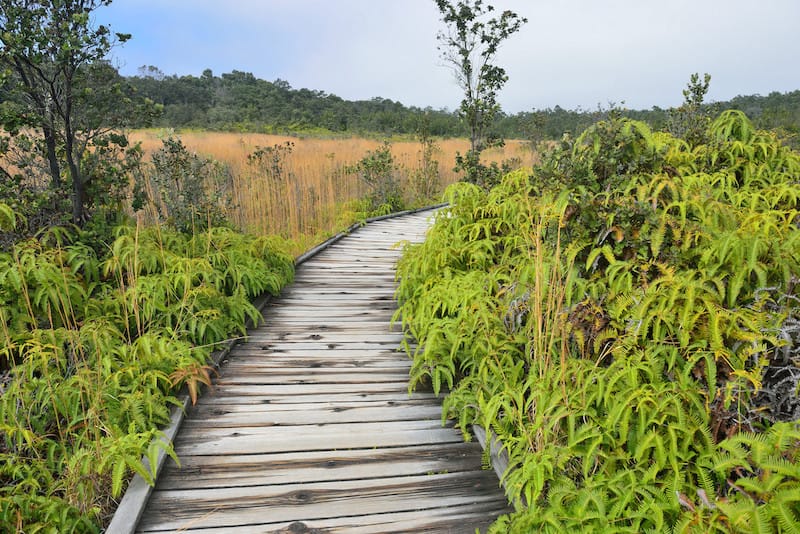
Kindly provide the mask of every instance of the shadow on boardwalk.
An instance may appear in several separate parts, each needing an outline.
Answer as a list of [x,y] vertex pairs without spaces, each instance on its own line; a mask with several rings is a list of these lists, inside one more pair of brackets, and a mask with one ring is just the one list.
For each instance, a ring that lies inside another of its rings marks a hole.
[[400,240],[421,241],[427,226],[428,212],[370,223],[298,267],[295,283],[265,309],[266,324],[250,332],[250,339],[234,348],[222,366],[216,386],[189,411],[174,444],[182,468],[168,462],[138,524],[138,531],[334,533],[419,532],[470,532],[488,526],[498,515],[509,511],[494,471],[481,469],[481,448],[475,443],[464,443],[459,431],[440,425],[441,402],[429,393],[407,394],[409,359],[398,349],[402,334],[391,330],[390,319],[394,309],[394,266],[400,253],[394,246]]

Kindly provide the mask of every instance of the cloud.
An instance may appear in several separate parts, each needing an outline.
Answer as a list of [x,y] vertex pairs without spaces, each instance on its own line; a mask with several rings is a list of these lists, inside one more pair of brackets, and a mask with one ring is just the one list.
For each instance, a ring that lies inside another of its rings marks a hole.
[[[712,76],[710,98],[720,100],[743,94],[800,89],[800,72],[796,67],[796,21],[800,19],[800,3],[793,0],[671,0],[660,2],[636,0],[494,0],[497,10],[512,9],[530,21],[504,44],[496,61],[507,69],[509,80],[499,98],[505,110],[512,112],[555,106],[592,108],[612,101],[636,108],[677,105],[691,72],[709,72]],[[115,30],[133,33],[133,40],[115,53],[124,73],[133,74],[140,65],[153,64],[169,74],[198,74],[208,67],[218,74],[235,70],[249,71],[266,80],[285,79],[293,85],[333,93],[348,99],[366,99],[379,96],[422,107],[457,107],[461,97],[449,70],[441,65],[436,49],[436,32],[443,27],[433,0],[228,0],[117,0],[108,8],[98,11],[97,19],[110,19]]]

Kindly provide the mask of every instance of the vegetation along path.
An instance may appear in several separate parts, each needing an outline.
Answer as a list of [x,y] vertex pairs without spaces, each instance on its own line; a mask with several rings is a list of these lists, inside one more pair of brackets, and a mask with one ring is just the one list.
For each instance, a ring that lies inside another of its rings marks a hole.
[[468,532],[487,527],[499,514],[509,512],[495,473],[481,468],[481,448],[475,443],[465,443],[459,430],[441,425],[439,400],[430,393],[407,394],[409,358],[398,349],[403,334],[389,325],[394,311],[395,265],[401,251],[395,246],[399,240],[421,241],[430,216],[425,212],[372,223],[352,233],[298,267],[295,282],[265,310],[266,322],[233,350],[221,368],[218,384],[190,410],[174,443],[182,467],[169,463],[160,476],[137,528],[141,532],[180,531],[247,532]]

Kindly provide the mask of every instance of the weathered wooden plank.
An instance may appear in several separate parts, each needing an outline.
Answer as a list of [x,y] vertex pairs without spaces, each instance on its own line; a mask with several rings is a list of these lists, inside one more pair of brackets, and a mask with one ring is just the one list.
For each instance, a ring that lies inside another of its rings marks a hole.
[[256,356],[279,355],[310,356],[323,358],[328,357],[334,357],[340,359],[348,359],[341,353],[348,353],[350,358],[393,357],[401,360],[407,357],[398,342],[371,342],[355,341],[351,342],[343,341],[333,341],[321,342],[264,340],[260,342],[254,341],[250,349],[246,352],[233,351],[230,357],[235,357],[239,354],[250,354]]
[[442,410],[437,404],[377,405],[346,406],[334,405],[325,407],[307,403],[302,404],[274,406],[260,405],[254,407],[241,405],[215,406],[210,409],[193,411],[183,424],[187,430],[193,431],[197,429],[210,427],[215,429],[245,427],[290,426],[299,424],[308,425],[321,425],[345,423],[429,420],[438,420]]
[[286,372],[297,372],[297,369],[320,369],[337,370],[344,372],[348,370],[369,369],[379,372],[387,370],[403,369],[407,373],[411,366],[411,359],[398,360],[396,353],[383,356],[375,355],[362,359],[342,359],[334,356],[328,357],[301,357],[277,353],[273,353],[268,356],[263,356],[263,351],[253,353],[239,352],[234,360],[228,360],[224,365],[223,370],[227,373],[239,372],[250,373],[271,373],[282,370]]
[[[407,390],[367,392],[359,391],[341,392],[343,391],[317,393],[307,391],[303,393],[291,393],[291,391],[283,390],[269,394],[240,396],[236,395],[224,395],[217,389],[212,389],[205,397],[208,402],[217,402],[229,404],[248,404],[252,405],[263,404],[310,403],[340,402],[357,401],[383,401],[388,400],[403,401],[409,398]],[[417,392],[413,394],[415,398],[423,398],[436,399],[436,396],[429,392]]]
[[283,297],[297,297],[301,296],[320,297],[355,298],[386,298],[392,300],[395,292],[395,288],[387,286],[383,288],[373,287],[363,287],[359,286],[347,288],[338,287],[330,285],[326,287],[315,287],[300,285],[292,285],[280,295]]
[[311,312],[323,313],[323,316],[332,316],[336,317],[345,313],[351,313],[365,315],[385,315],[380,313],[382,311],[389,311],[389,318],[396,308],[396,304],[392,302],[375,302],[359,306],[359,305],[353,301],[345,303],[305,300],[295,299],[279,299],[272,307],[274,311],[279,313],[291,308],[290,312],[302,312],[306,313]]
[[[215,386],[212,391],[215,398],[228,397],[261,397],[295,395],[328,395],[340,393],[351,393],[355,390],[352,384],[304,384],[244,385],[233,384],[231,385],[221,384]],[[363,385],[363,388],[358,389],[358,395],[366,395],[372,393],[386,393],[390,392],[401,393],[407,393],[407,381],[398,381],[396,382],[371,382]]]
[[335,307],[340,307],[368,309],[387,307],[396,307],[396,303],[392,295],[378,295],[374,296],[360,295],[326,295],[296,294],[282,297],[276,303],[279,307],[287,305],[298,305],[302,307],[318,306],[326,308]]
[[267,317],[289,317],[296,316],[307,319],[312,318],[316,321],[328,319],[336,320],[347,317],[355,320],[366,318],[373,320],[385,320],[387,323],[392,317],[394,309],[388,308],[352,307],[330,306],[315,310],[310,306],[303,306],[291,307],[277,304],[269,309],[269,313]]
[[321,317],[329,317],[335,320],[345,317],[353,316],[362,318],[373,316],[381,321],[385,317],[391,317],[391,313],[387,315],[386,310],[395,311],[396,303],[387,300],[377,301],[359,301],[352,299],[342,301],[304,298],[303,299],[287,298],[276,301],[275,305],[267,312],[271,314],[303,315],[310,312],[321,313]]
[[214,456],[184,455],[179,466],[170,461],[157,485],[158,490],[270,485],[396,477],[481,470],[481,452],[477,443],[459,443],[377,449],[366,449],[331,451],[309,451],[286,453]]
[[403,340],[404,336],[401,332],[390,333],[390,332],[373,333],[356,331],[350,332],[333,332],[322,330],[311,332],[293,332],[282,329],[271,329],[273,330],[258,331],[253,333],[248,336],[248,340],[252,343],[258,343],[264,341],[275,341],[288,342],[293,341],[308,342],[310,341],[324,344],[331,341],[336,342],[366,342],[381,343],[392,342],[398,344]]
[[[304,286],[307,283],[319,285],[326,285],[332,287],[350,288],[351,287],[365,287],[364,277],[344,274],[338,277],[334,277],[329,273],[322,273],[315,270],[306,269],[297,271],[295,275],[295,282],[302,281]],[[381,288],[389,286],[396,286],[396,275],[393,272],[381,274],[377,273],[373,274],[369,277],[370,281],[376,283]]]
[[179,456],[184,454],[201,455],[249,454],[316,450],[353,449],[359,448],[392,447],[427,444],[460,442],[464,439],[459,432],[451,428],[442,428],[438,421],[423,421],[383,422],[303,425],[264,427],[242,427],[234,429],[193,428],[192,433],[180,434],[175,441],[175,451]]
[[355,327],[377,323],[383,323],[388,329],[393,317],[394,311],[390,310],[369,311],[363,310],[352,312],[344,312],[338,311],[334,308],[330,308],[330,313],[314,312],[307,310],[292,310],[286,309],[269,313],[265,318],[265,322],[262,326],[269,328],[272,324],[293,324],[298,328],[316,324],[340,325],[344,327]]
[[[324,276],[313,274],[296,274],[294,283],[305,286],[306,284],[310,288],[347,289],[363,289],[365,286],[365,281],[363,276],[349,276],[343,275],[335,279],[328,274]],[[371,275],[368,280],[373,284],[381,291],[396,290],[398,284],[394,276],[383,276]]]
[[348,334],[355,333],[364,334],[371,331],[375,333],[390,335],[396,335],[402,332],[402,323],[398,320],[393,320],[394,310],[389,310],[374,312],[361,311],[350,315],[341,313],[336,307],[331,307],[328,314],[326,310],[299,310],[293,311],[288,308],[266,316],[263,324],[265,332],[278,331],[292,333],[315,333]]
[[[344,412],[351,408],[393,408],[402,410],[407,407],[424,406],[439,406],[438,400],[429,396],[414,394],[412,398],[397,400],[386,398],[363,400],[343,400],[312,402],[292,402],[293,399],[287,399],[284,403],[250,404],[215,402],[214,404],[202,403],[192,407],[187,415],[188,419],[205,417],[210,418],[216,415],[223,415],[233,413],[239,413],[269,411],[304,410],[302,411],[320,410],[325,411],[335,409],[340,412]],[[438,420],[440,413],[433,418]]]
[[[407,385],[408,372],[402,368],[393,373],[373,374],[359,370],[350,372],[311,374],[308,370],[299,368],[294,372],[249,374],[226,375],[215,384],[213,392],[218,402],[222,397],[239,396],[257,396],[291,394],[292,387],[298,385],[296,395],[346,393],[355,389],[353,385],[363,384],[364,388],[358,389],[359,393],[374,393],[392,391],[407,391],[398,385]],[[336,371],[340,369],[320,369],[319,371]]]
[[313,351],[331,353],[334,349],[344,351],[362,351],[362,355],[367,352],[380,353],[394,353],[395,358],[401,358],[405,353],[401,350],[402,334],[388,334],[381,339],[371,339],[367,337],[340,335],[333,335],[327,338],[322,335],[314,336],[320,339],[307,339],[313,336],[305,336],[305,339],[280,339],[275,337],[251,338],[249,343],[261,353],[272,351],[279,353]]
[[292,310],[287,308],[283,310],[273,312],[265,317],[267,323],[263,326],[269,327],[272,321],[284,324],[292,321],[298,328],[311,324],[328,324],[355,325],[381,322],[388,326],[393,317],[394,310],[383,310],[373,311],[361,310],[345,312],[331,308],[330,313],[326,312],[303,310]]
[[[376,359],[364,363],[369,365],[355,366],[352,361],[330,358],[327,364],[324,358],[300,361],[277,356],[271,361],[265,362],[263,357],[259,361],[225,366],[223,376],[217,383],[224,384],[238,383],[246,384],[302,383],[308,381],[324,383],[350,382],[357,381],[374,382],[401,381],[407,379],[410,362],[400,362]],[[233,373],[234,369],[241,372]]]
[[382,265],[388,267],[380,274],[386,274],[397,262],[401,254],[399,251],[388,251],[388,253],[361,258],[360,255],[365,253],[373,246],[372,250],[377,249],[374,247],[383,247],[387,246],[378,242],[364,242],[352,247],[336,247],[329,250],[326,254],[320,255],[306,263],[305,268],[312,269],[321,265],[325,266],[330,265],[369,266]]
[[276,372],[270,373],[249,373],[236,376],[226,375],[216,383],[221,387],[239,385],[243,386],[254,385],[259,386],[282,385],[322,385],[345,384],[378,384],[403,382],[407,379],[408,371],[403,369],[380,373],[368,371],[362,372],[318,369],[314,371],[305,370],[301,372],[297,370],[280,373]]
[[344,361],[350,359],[369,359],[391,358],[402,360],[409,358],[401,347],[401,343],[389,341],[379,342],[354,341],[350,342],[344,340],[336,341],[318,341],[263,339],[265,340],[252,340],[247,347],[241,346],[228,355],[228,360],[239,358],[246,359],[258,357],[290,357],[338,359]]
[[[267,352],[314,357],[328,357],[335,353],[343,360],[350,358],[365,358],[385,356],[402,359],[407,356],[400,348],[400,343],[392,344],[388,343],[375,347],[365,347],[353,346],[342,341],[318,343],[305,341],[283,342],[276,340],[265,340],[261,342],[255,342],[251,341],[245,344],[240,344],[231,351],[230,355],[242,354],[247,355],[266,355]],[[334,344],[337,350],[332,352],[330,344]],[[279,343],[283,345],[278,347]]]
[[492,502],[481,502],[443,508],[430,509],[423,511],[373,514],[348,517],[273,523],[262,523],[232,527],[189,529],[185,531],[194,534],[363,534],[388,533],[472,533],[479,529],[484,532],[494,518],[510,511]]
[[385,356],[401,359],[407,358],[406,354],[396,345],[384,345],[377,347],[363,347],[353,346],[343,343],[335,343],[335,351],[325,343],[321,344],[307,343],[314,346],[302,346],[298,343],[285,343],[283,347],[278,347],[276,342],[263,342],[237,346],[231,352],[231,357],[237,354],[260,354],[264,356],[271,352],[287,355],[293,355],[317,357],[329,357],[336,355],[343,360],[350,358],[365,358]]
[[339,306],[365,308],[371,309],[375,307],[380,309],[388,307],[395,308],[396,304],[392,295],[378,295],[374,296],[360,295],[327,295],[295,294],[281,297],[276,303],[277,306],[296,305],[307,307],[337,307]]
[[[283,350],[278,352],[330,352],[329,344],[335,344],[337,349],[345,351],[356,351],[382,353],[394,352],[396,357],[402,352],[397,350],[401,345],[403,338],[401,332],[387,332],[384,337],[374,338],[362,335],[356,330],[352,335],[345,332],[338,332],[326,337],[323,331],[310,329],[304,332],[292,333],[286,332],[281,340],[281,334],[275,334],[271,336],[260,336],[256,338],[245,338],[249,343],[245,345],[238,345],[231,353],[236,354],[256,353],[260,351],[275,350],[280,346]],[[377,346],[369,349],[368,345]]]
[[400,323],[388,325],[384,320],[369,320],[361,319],[357,321],[343,319],[337,320],[332,318],[323,322],[317,320],[307,319],[301,317],[297,317],[290,319],[282,319],[268,315],[263,325],[268,329],[280,329],[292,332],[306,332],[318,330],[333,332],[353,332],[381,331],[396,332],[400,331]]
[[347,251],[334,249],[329,251],[329,255],[321,256],[309,261],[303,266],[303,270],[317,270],[321,267],[329,267],[333,265],[340,265],[357,268],[374,268],[378,266],[383,266],[382,270],[375,273],[382,276],[391,274],[401,254],[398,254],[394,257],[387,256],[383,258],[374,258],[367,261],[358,261],[358,251]]
[[292,296],[282,297],[276,304],[279,309],[288,304],[296,304],[302,307],[317,307],[328,308],[335,307],[358,308],[362,311],[366,309],[374,309],[376,306],[379,310],[388,306],[396,307],[393,297],[387,295],[373,298],[350,296],[329,295],[325,296],[316,296],[308,294],[309,295]]
[[257,348],[251,351],[238,351],[223,361],[223,371],[229,368],[249,370],[261,366],[265,369],[284,366],[288,367],[305,366],[309,368],[344,367],[352,368],[373,367],[377,368],[386,367],[407,367],[411,365],[411,359],[393,350],[349,350],[350,356],[344,358],[328,349],[308,350],[289,350],[279,351],[268,349]]
[[314,274],[325,276],[333,276],[334,271],[341,273],[351,277],[363,272],[367,276],[373,275],[390,278],[386,276],[396,267],[397,260],[384,261],[360,262],[339,258],[328,260],[321,260],[310,262],[306,267],[307,271],[313,269]]
[[[321,278],[327,281],[332,281],[331,273],[318,270],[314,265],[306,265],[296,270],[296,277]],[[381,272],[376,272],[371,275],[370,279],[375,279],[380,281],[385,284],[390,284],[396,280],[396,274],[394,271],[395,265],[390,265]],[[340,281],[348,283],[354,283],[361,282],[363,285],[363,278],[355,276],[350,273],[340,278]]]
[[352,284],[348,287],[343,287],[340,283],[335,285],[331,284],[324,285],[320,284],[314,285],[292,285],[282,291],[281,296],[287,297],[297,295],[325,297],[346,297],[353,298],[376,297],[391,298],[396,290],[396,284],[392,283],[384,283],[379,286],[374,286],[366,281],[359,284]]
[[142,530],[232,526],[250,524],[267,520],[275,522],[295,520],[299,514],[309,520],[326,518],[415,511],[424,512],[430,509],[470,504],[496,500],[496,479],[485,472],[461,472],[455,473],[287,485],[154,491],[146,517],[141,523]]

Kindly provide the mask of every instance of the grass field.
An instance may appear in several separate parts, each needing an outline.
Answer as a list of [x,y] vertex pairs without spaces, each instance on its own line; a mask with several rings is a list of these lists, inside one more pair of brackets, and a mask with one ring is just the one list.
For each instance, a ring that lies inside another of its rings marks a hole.
[[[300,251],[353,222],[364,207],[357,202],[369,194],[369,187],[355,174],[346,169],[382,145],[382,141],[362,138],[329,139],[319,138],[304,138],[262,134],[205,132],[184,132],[177,135],[187,148],[201,156],[223,162],[231,172],[234,203],[227,216],[241,229],[258,234],[277,234],[295,242],[295,247]],[[412,178],[414,171],[421,167],[422,145],[415,141],[402,140],[391,142],[392,155],[397,166],[396,175],[406,196],[405,202],[409,207],[431,201],[416,194]],[[453,170],[456,152],[466,152],[469,142],[465,139],[438,140],[434,157],[438,162],[437,199],[444,187],[460,179]],[[515,159],[518,166],[532,166],[534,154],[527,142],[510,140],[505,147],[486,151],[484,159],[488,162]],[[282,153],[279,163],[280,172],[249,164],[248,156],[260,148],[286,145],[291,142],[291,152]],[[146,130],[134,132],[131,136],[133,142],[141,142],[146,154],[161,148],[161,139],[170,132]]]

